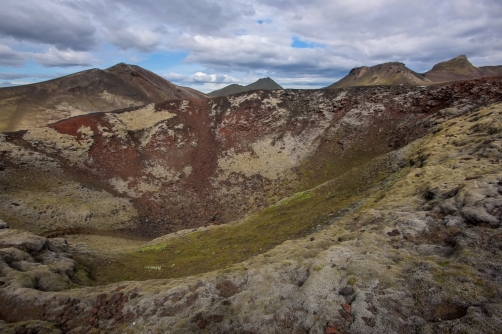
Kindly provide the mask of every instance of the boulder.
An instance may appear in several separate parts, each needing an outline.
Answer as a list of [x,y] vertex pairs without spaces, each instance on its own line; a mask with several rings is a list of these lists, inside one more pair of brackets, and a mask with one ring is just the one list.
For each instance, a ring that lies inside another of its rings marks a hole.
[[0,229],[7,229],[9,228],[8,224],[4,222],[4,221],[0,219]]

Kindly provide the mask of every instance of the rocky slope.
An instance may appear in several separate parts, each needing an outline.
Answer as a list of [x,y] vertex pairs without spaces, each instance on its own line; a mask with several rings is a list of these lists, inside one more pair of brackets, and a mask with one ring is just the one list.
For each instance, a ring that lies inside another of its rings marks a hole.
[[[502,107],[502,79],[488,78],[435,87],[357,87],[338,90],[296,90],[258,91],[207,100],[191,99],[170,101],[122,111],[79,116],[42,128],[0,136],[0,216],[11,228],[0,230],[0,305],[0,329],[4,332],[113,332],[324,333],[497,332],[502,314],[500,244]],[[141,233],[160,237],[149,242],[126,239],[119,235],[105,234],[103,230]],[[72,233],[63,239],[52,237]]]
[[465,112],[500,100],[500,80],[493,79],[461,83],[439,88],[409,88],[401,87],[353,88],[340,91],[325,90],[309,91],[258,91],[207,100],[190,99],[169,101],[120,112],[92,114],[64,120],[46,127],[0,136],[2,170],[0,177],[4,190],[0,194],[0,217],[15,227],[42,233],[67,228],[98,228],[112,230],[133,230],[155,236],[182,229],[229,222],[262,209],[293,193],[313,187],[342,174],[351,168],[412,141],[430,130],[433,123],[429,116],[448,107],[455,112]]
[[108,111],[176,98],[203,98],[207,95],[190,88],[177,86],[155,74],[140,67],[121,63],[104,70],[92,69],[49,81],[23,86],[0,88],[0,132],[13,131],[43,126],[69,117],[101,111]]
[[281,89],[283,88],[270,78],[268,77],[266,78],[262,78],[248,85],[244,86],[236,84],[233,84],[207,94],[214,97],[235,94],[259,89],[264,90],[272,90]]
[[[85,333],[102,331],[117,333],[167,332],[270,333],[463,333],[467,332],[496,333],[502,324],[502,292],[500,255],[502,198],[500,194],[502,146],[502,105],[496,104],[477,111],[464,113],[445,108],[436,113],[430,133],[396,151],[383,155],[356,170],[361,178],[371,176],[371,172],[384,173],[383,179],[369,187],[357,207],[338,216],[325,215],[321,219],[327,221],[306,237],[285,242],[267,252],[221,270],[175,280],[131,281],[96,287],[62,290],[65,286],[82,283],[81,266],[71,258],[93,251],[80,244],[72,245],[61,239],[48,239],[9,229],[0,230],[1,303],[0,316],[6,322],[0,323],[3,332]],[[155,253],[179,239],[185,242],[192,232],[187,232],[152,241],[141,253]],[[336,179],[310,191],[311,197],[296,202],[310,201],[325,202],[337,194],[331,192]],[[284,203],[271,209],[280,216]],[[227,229],[219,225],[208,230]]]

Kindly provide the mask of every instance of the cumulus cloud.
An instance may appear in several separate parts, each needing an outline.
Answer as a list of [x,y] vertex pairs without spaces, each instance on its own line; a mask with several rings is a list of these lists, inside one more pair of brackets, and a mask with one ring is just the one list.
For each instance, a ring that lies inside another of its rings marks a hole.
[[171,72],[163,76],[168,80],[178,84],[204,84],[208,83],[217,84],[225,84],[240,83],[241,80],[228,75],[216,74],[209,74],[202,72],[197,72],[192,75],[185,75]]
[[259,36],[250,35],[238,36],[234,38],[220,38],[201,36],[191,36],[185,35],[181,43],[194,51],[186,58],[186,62],[200,63],[204,65],[221,71],[231,69],[238,71],[250,71],[258,69],[266,69],[270,73],[276,73],[293,72],[300,76],[308,73],[312,75],[320,74],[333,75],[348,67],[356,65],[356,61],[327,53],[324,48],[291,48],[289,38],[281,44]]
[[3,4],[0,14],[0,35],[7,36],[19,41],[26,41],[53,45],[59,49],[88,50],[97,44],[95,37],[96,30],[87,17],[83,14],[69,7],[64,5],[64,2],[41,1],[31,1],[23,2],[6,0]]
[[[187,55],[185,62],[201,71],[199,75],[184,75],[177,79],[188,84],[217,84],[230,82],[224,80],[247,81],[245,77],[269,76],[307,85],[323,84],[342,78],[353,67],[365,65],[369,66],[388,61],[401,61],[414,71],[425,72],[436,63],[465,53],[477,66],[502,64],[502,19],[502,2],[498,0],[431,0],[413,1],[391,0],[201,0],[143,0],[80,0],[76,1],[48,0],[42,2],[33,0],[16,1],[4,0],[0,21],[0,66],[22,66],[28,57],[45,66],[90,66],[92,59],[125,61],[122,57],[148,59],[169,59],[170,52]],[[165,66],[174,72],[181,72],[170,63]],[[225,78],[231,72],[233,79]],[[38,50],[48,50],[45,54]]]
[[51,46],[46,53],[35,53],[29,52],[23,53],[28,57],[32,59],[41,65],[45,67],[63,67],[86,66],[91,66],[93,61],[92,57],[86,52],[75,51],[71,50],[59,50]]
[[177,27],[181,30],[199,34],[212,34],[224,31],[226,27],[240,22],[243,17],[254,15],[254,9],[252,4],[246,1],[224,0],[215,1],[211,0],[172,0],[168,1],[160,0],[145,0],[141,1],[131,0],[116,0],[120,5],[132,8],[137,15],[146,16],[170,26]]
[[25,59],[20,53],[13,50],[9,47],[5,45],[0,45],[0,66],[19,67],[25,64]]
[[158,37],[152,32],[148,30],[136,30],[132,28],[125,28],[127,29],[113,30],[107,30],[108,41],[114,45],[124,50],[131,49],[137,49],[137,50],[145,53],[154,51],[158,47],[159,41]]

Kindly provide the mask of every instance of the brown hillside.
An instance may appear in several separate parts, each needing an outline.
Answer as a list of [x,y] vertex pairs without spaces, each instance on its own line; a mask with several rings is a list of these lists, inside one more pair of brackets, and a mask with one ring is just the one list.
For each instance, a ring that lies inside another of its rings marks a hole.
[[424,74],[426,78],[436,83],[453,81],[474,79],[483,77],[487,75],[487,71],[483,71],[482,69],[478,68],[471,64],[465,55],[461,55],[457,57],[447,61],[438,63],[439,64],[434,65],[432,69]]
[[486,76],[502,76],[502,65],[498,65],[500,66],[486,66],[478,67],[482,70],[488,75]]
[[405,85],[406,86],[421,86],[430,84],[430,81],[421,75],[407,68],[403,63],[395,62],[391,62],[368,67],[360,67],[352,69],[346,77],[326,88],[332,89],[356,86],[376,86],[380,85],[393,86]]
[[179,98],[203,98],[207,95],[189,88],[179,87],[145,69],[133,65],[119,64],[105,70],[93,69],[84,71],[52,80],[39,83],[15,87],[0,88],[0,131],[13,131],[43,126],[70,117],[101,111],[108,111],[143,105],[168,99]]

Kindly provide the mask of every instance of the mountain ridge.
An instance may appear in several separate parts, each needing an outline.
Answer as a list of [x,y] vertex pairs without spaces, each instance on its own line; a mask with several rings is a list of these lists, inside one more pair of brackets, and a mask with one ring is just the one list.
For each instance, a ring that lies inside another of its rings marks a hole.
[[177,86],[155,74],[138,66],[120,63],[103,70],[96,68],[41,82],[27,85],[0,88],[0,132],[20,130],[43,126],[69,117],[101,111],[106,111],[139,106],[168,99],[187,98],[204,98],[208,96],[191,88]]
[[391,62],[379,64],[370,67],[366,66],[353,68],[345,77],[325,88],[334,89],[356,86],[368,86],[387,85],[394,86],[398,85],[413,86],[424,86],[461,80],[469,80],[492,76],[498,76],[502,75],[502,66],[487,66],[478,68],[471,64],[465,55],[461,55],[452,59],[435,64],[432,69],[424,73],[418,73],[406,67],[405,64],[398,62]]
[[248,85],[244,86],[237,84],[232,84],[218,90],[209,93],[207,94],[213,97],[222,96],[234,94],[241,93],[253,90],[262,89],[266,90],[283,89],[280,85],[277,84],[274,80],[269,77],[265,78],[261,78],[254,82]]

